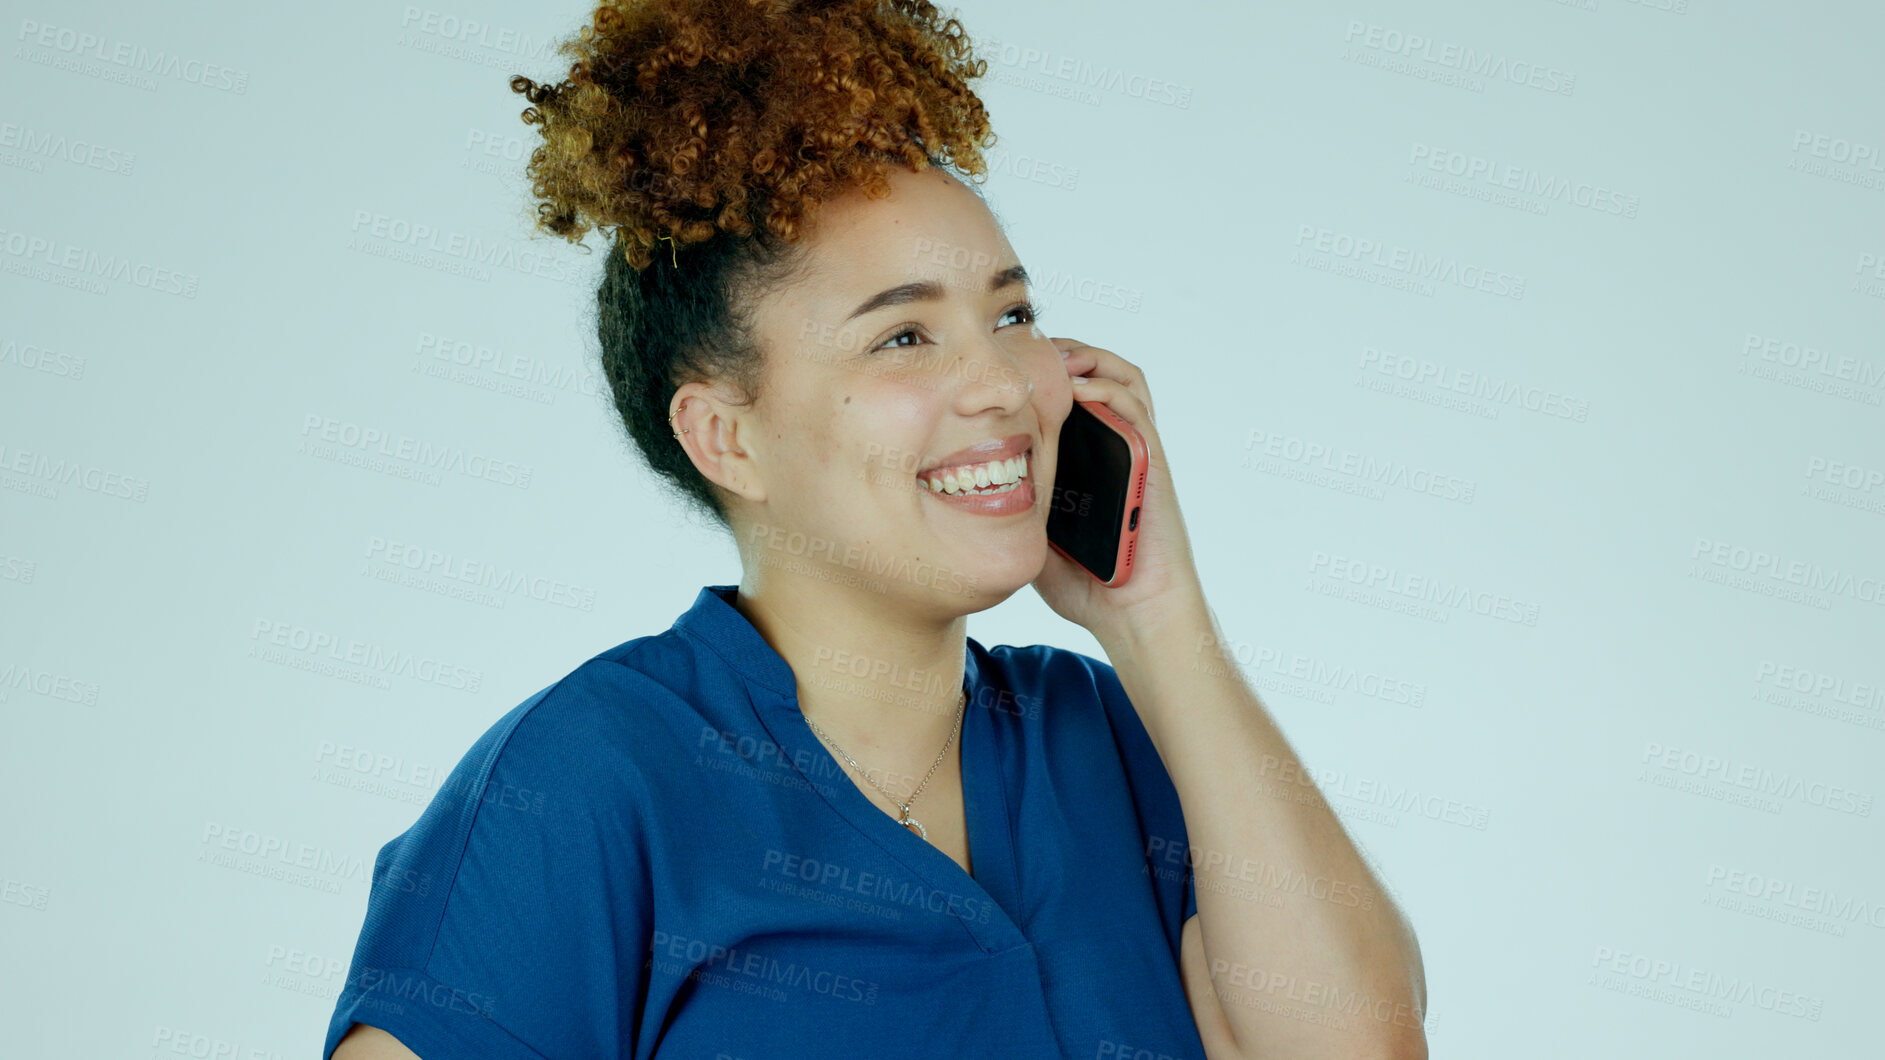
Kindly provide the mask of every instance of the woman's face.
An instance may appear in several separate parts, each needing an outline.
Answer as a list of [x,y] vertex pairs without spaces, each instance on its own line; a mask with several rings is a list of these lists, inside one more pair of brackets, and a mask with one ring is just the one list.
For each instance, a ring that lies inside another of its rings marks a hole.
[[[1046,561],[1046,522],[1060,426],[1070,411],[1073,393],[1058,350],[1035,323],[1020,261],[984,203],[945,172],[892,169],[892,196],[872,201],[857,191],[823,205],[809,234],[809,267],[800,282],[776,292],[754,311],[766,361],[761,399],[743,413],[742,442],[764,499],[744,506],[741,549],[761,565],[812,570],[820,580],[866,586],[909,599],[959,602],[961,614],[988,607],[1035,579]],[[1027,463],[1021,479],[998,487],[1004,465],[989,462],[1017,458]],[[938,492],[929,485],[952,477],[963,496]],[[976,467],[993,472],[989,488],[973,488]]]

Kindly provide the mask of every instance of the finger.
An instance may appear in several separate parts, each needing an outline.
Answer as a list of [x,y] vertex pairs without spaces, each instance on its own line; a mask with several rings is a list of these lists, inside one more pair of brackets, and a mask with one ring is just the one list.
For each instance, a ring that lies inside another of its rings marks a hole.
[[1115,380],[1095,377],[1081,383],[1075,383],[1072,388],[1074,401],[1095,401],[1105,404],[1146,437],[1149,446],[1156,445],[1154,425],[1150,410],[1127,386]]
[[1084,353],[1093,357],[1096,363],[1096,370],[1087,374],[1118,381],[1124,385],[1143,401],[1149,403],[1149,389],[1142,369],[1114,352],[1096,347],[1085,347]]
[[1075,374],[1094,374],[1129,384],[1143,380],[1143,373],[1139,367],[1112,351],[1069,338],[1056,338],[1051,341],[1067,355],[1067,359],[1083,364],[1091,364],[1097,370]]
[[1070,375],[1089,375],[1097,365],[1097,361],[1089,352],[1098,349],[1076,339],[1060,337],[1049,340],[1061,351],[1064,363],[1068,365]]
[[1111,351],[1081,343],[1076,340],[1064,340],[1074,348],[1065,361],[1071,375],[1110,379],[1121,383],[1134,393],[1149,410],[1153,409],[1153,403],[1143,371],[1136,365]]

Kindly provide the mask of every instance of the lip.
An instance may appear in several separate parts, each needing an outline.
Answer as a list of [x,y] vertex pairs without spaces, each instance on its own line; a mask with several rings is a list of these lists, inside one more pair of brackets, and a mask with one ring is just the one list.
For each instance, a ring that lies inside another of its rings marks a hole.
[[993,439],[964,448],[948,455],[937,462],[918,471],[919,477],[939,469],[984,463],[1018,456],[1032,448],[1033,440],[1029,434],[1016,434],[1000,439]]

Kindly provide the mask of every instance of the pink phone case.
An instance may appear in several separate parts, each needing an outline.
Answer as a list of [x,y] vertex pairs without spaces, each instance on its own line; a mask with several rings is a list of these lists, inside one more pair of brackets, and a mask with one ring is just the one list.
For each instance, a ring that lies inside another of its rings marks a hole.
[[1127,441],[1131,456],[1128,496],[1119,537],[1119,548],[1113,580],[1104,580],[1050,539],[1050,547],[1110,588],[1127,582],[1132,570],[1149,456],[1144,437],[1126,421],[1102,402],[1077,402]]

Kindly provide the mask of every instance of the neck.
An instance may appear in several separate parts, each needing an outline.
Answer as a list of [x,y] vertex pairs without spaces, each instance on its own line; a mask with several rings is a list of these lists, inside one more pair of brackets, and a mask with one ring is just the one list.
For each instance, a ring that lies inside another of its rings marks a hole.
[[734,605],[793,669],[801,713],[867,768],[905,771],[917,760],[927,767],[957,727],[965,665],[967,616],[925,612],[902,598],[857,587],[759,569],[743,577]]

